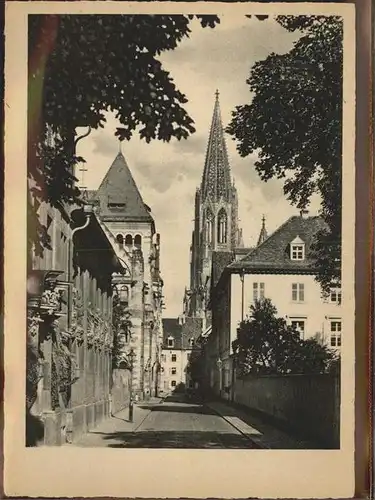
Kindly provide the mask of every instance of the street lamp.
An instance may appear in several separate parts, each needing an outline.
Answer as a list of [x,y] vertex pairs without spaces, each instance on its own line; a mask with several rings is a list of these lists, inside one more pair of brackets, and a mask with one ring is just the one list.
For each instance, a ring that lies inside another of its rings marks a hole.
[[243,268],[240,272],[241,288],[241,321],[245,320],[244,319],[244,275],[245,273]]
[[219,372],[219,394],[221,398],[222,386],[222,361],[220,357],[219,357],[217,361],[217,364]]

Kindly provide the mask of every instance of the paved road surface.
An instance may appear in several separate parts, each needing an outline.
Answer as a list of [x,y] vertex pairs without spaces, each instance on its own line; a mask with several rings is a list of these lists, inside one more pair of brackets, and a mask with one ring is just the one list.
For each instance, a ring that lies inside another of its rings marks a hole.
[[[166,398],[163,402],[152,405],[152,411],[148,413],[145,419],[132,431],[124,431],[120,424],[119,429],[113,429],[109,432],[98,432],[94,429],[86,441],[82,441],[81,446],[101,446],[117,448],[191,448],[228,449],[249,449],[254,446],[250,439],[242,434],[215,412],[204,405],[186,400],[183,395],[173,395]],[[147,407],[147,403],[139,406]]]

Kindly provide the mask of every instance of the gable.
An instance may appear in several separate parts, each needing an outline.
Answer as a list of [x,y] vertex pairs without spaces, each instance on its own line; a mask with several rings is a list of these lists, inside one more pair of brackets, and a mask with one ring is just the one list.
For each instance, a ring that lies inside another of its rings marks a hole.
[[125,221],[143,221],[150,222],[153,220],[149,209],[144,202],[123,155],[119,153],[109,169],[97,191],[95,197],[98,201],[100,206],[100,217],[104,220],[109,220],[119,218]]
[[[262,271],[273,270],[278,271],[309,270],[313,271],[312,267],[313,263],[311,256],[311,247],[318,232],[326,227],[324,221],[319,217],[309,217],[307,218],[296,216],[289,219],[264,241],[260,246],[256,248],[239,261],[233,263],[229,267],[233,269],[237,269],[242,268]],[[293,261],[290,257],[290,250],[292,242],[294,243],[300,240],[305,246],[305,256],[304,260]]]

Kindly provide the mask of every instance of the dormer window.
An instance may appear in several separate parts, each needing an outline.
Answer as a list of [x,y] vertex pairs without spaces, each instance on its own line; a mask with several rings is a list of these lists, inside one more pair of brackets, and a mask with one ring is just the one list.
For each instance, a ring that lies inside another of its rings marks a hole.
[[167,344],[169,348],[173,348],[174,346],[174,338],[170,336],[169,338],[168,336],[167,343]]
[[190,338],[189,340],[189,344],[191,348],[194,346],[194,338]]
[[305,259],[305,244],[302,239],[298,236],[291,242],[290,247],[290,256],[291,260],[297,261],[301,261]]

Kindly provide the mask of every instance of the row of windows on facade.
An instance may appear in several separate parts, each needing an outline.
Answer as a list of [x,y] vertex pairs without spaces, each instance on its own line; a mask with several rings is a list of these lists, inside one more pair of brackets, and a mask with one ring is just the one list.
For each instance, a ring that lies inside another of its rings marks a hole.
[[[341,320],[336,319],[330,321],[329,343],[331,347],[337,348],[341,347],[341,336],[342,324]],[[302,338],[304,338],[305,329],[305,325],[306,319],[291,319],[290,324],[293,327],[299,332]]]
[[[170,380],[172,381],[165,380],[164,383],[164,389],[167,390],[170,388],[175,388],[177,385],[177,381],[175,380]],[[192,388],[193,386],[193,381],[190,380],[188,383],[188,386]]]
[[[223,244],[227,243],[228,222],[227,215],[224,209],[221,209],[218,214],[217,227],[217,241],[219,244]],[[213,233],[214,223],[214,217],[212,213],[208,210],[206,213],[206,241],[209,245],[213,242],[213,238],[214,232]]]
[[119,245],[129,248],[135,247],[136,248],[141,248],[142,246],[142,239],[141,235],[138,234],[133,237],[131,234],[126,234],[124,237],[124,235],[120,233],[116,235],[116,240]]
[[[168,337],[167,340],[167,347],[169,348],[173,348],[175,344],[175,341],[173,337]],[[190,347],[193,347],[195,342],[194,338],[189,338],[188,342]],[[174,355],[172,354],[172,356],[176,356]]]
[[[305,302],[305,285],[302,283],[292,283],[291,298],[293,302]],[[265,283],[263,282],[258,283],[254,281],[253,286],[253,301],[265,299]],[[328,300],[332,303],[341,304],[342,296],[341,289],[337,288],[332,288]]]

